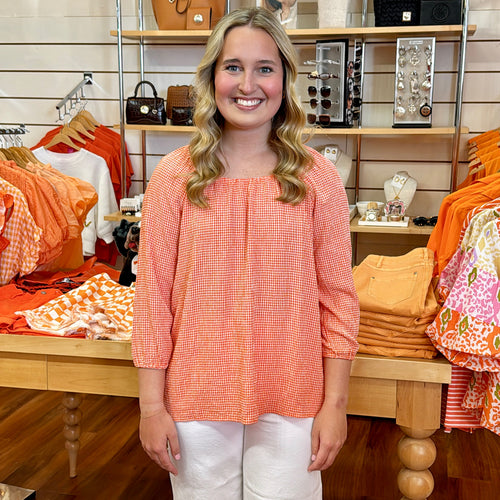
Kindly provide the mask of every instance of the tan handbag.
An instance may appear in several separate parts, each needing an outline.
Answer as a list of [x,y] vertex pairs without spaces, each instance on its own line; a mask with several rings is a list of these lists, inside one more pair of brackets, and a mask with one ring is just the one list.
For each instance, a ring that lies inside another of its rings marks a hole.
[[[160,30],[211,29],[215,26],[215,25],[225,13],[226,0],[152,0],[152,5],[155,18]],[[188,10],[191,18],[188,24],[188,22]],[[210,9],[208,17],[206,8]],[[209,17],[209,22],[206,18]]]
[[193,86],[189,85],[178,85],[174,86],[169,86],[167,92],[167,108],[166,110],[168,119],[172,119],[172,110],[174,107],[179,108],[193,108],[194,106]]

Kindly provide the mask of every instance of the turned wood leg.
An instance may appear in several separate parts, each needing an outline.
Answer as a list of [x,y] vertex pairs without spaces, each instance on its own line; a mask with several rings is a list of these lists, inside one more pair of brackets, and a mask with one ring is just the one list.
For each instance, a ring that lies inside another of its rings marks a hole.
[[418,430],[400,426],[405,435],[401,439],[398,444],[398,456],[404,467],[401,470],[398,475],[398,487],[403,495],[402,500],[425,500],[430,496],[434,488],[434,478],[428,468],[434,463],[436,456],[436,446],[430,437],[436,430]]
[[65,448],[68,450],[70,477],[76,477],[76,470],[77,458],[80,445],[79,439],[80,435],[80,425],[82,413],[79,407],[82,399],[79,394],[71,393],[64,393],[63,400],[64,412],[63,416],[64,426],[63,433],[65,440]]

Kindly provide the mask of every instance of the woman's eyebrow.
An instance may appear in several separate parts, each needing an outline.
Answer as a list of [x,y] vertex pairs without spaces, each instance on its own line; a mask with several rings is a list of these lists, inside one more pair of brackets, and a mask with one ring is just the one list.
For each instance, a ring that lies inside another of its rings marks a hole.
[[[259,64],[278,65],[278,61],[264,59],[262,60],[258,60],[257,63]],[[223,64],[239,63],[243,62],[238,58],[230,58],[222,61]]]

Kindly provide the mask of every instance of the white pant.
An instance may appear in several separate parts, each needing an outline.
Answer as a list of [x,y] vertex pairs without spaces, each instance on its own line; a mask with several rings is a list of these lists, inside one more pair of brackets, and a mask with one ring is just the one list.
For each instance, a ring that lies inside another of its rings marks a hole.
[[181,460],[174,461],[179,472],[177,476],[170,475],[175,500],[322,500],[321,472],[317,471],[311,473],[306,470],[310,464],[312,418],[302,419],[279,416],[274,414],[265,414],[260,417],[257,423],[248,425],[232,422],[194,421],[176,423],[181,451]]

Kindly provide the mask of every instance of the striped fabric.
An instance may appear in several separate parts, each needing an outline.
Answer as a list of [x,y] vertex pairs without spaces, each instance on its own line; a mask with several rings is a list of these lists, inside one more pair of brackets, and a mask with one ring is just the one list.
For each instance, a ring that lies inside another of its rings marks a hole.
[[210,209],[201,209],[188,202],[185,192],[186,176],[193,168],[188,149],[184,147],[164,157],[153,173],[144,199],[138,272],[136,286],[132,347],[135,364],[140,367],[166,369],[166,405],[175,420],[231,420],[247,424],[257,421],[259,414],[274,413],[294,417],[314,417],[322,404],[323,392],[322,357],[352,359],[358,349],[356,338],[359,321],[359,306],[352,278],[348,202],[341,180],[330,161],[311,149],[315,162],[305,179],[309,187],[306,199],[296,207],[276,201],[281,189],[273,176],[240,179],[219,178],[205,190]]
[[469,383],[471,379],[472,371],[466,368],[455,365],[453,365],[451,381],[447,391],[444,425],[446,432],[450,432],[453,428],[469,431],[481,427],[480,422],[480,411],[471,409],[469,410],[463,407],[464,397],[467,391]]

